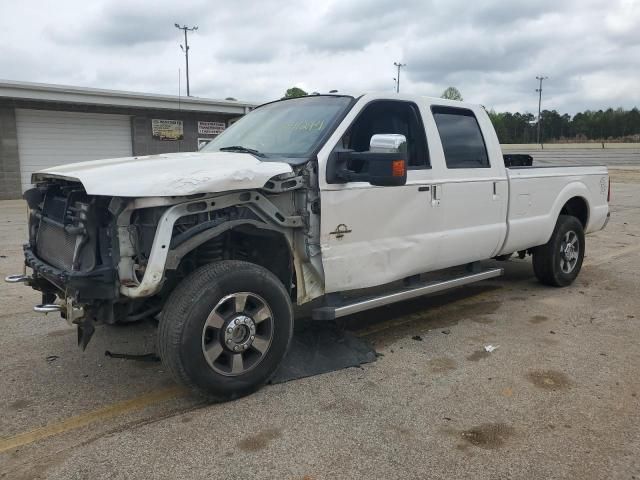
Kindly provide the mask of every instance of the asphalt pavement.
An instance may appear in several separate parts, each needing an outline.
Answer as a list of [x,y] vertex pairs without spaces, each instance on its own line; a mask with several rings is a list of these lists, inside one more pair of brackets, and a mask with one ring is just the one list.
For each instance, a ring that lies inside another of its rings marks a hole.
[[[640,479],[640,174],[631,168],[613,173],[612,217],[607,229],[588,237],[586,262],[574,286],[562,289],[543,287],[533,277],[530,259],[503,262],[506,276],[451,292],[362,313],[347,319],[344,327],[371,343],[381,355],[374,363],[263,388],[255,394],[229,403],[208,405],[174,384],[160,363],[106,357],[105,351],[145,354],[155,351],[155,325],[145,322],[126,327],[100,327],[85,353],[77,348],[75,331],[56,315],[42,316],[31,311],[40,296],[21,285],[0,284],[0,478],[12,479],[318,479],[467,478],[496,480],[501,478]],[[25,229],[25,205],[20,201],[0,202],[0,276],[19,272]]]

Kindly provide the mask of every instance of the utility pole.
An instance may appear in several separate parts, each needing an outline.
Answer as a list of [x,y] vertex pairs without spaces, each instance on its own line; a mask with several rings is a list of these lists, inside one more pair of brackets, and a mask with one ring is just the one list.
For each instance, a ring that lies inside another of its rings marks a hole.
[[403,64],[398,62],[394,62],[394,66],[398,67],[397,68],[397,76],[395,80],[396,80],[396,92],[399,93],[400,83],[400,70],[401,68],[406,66],[406,64]]
[[540,75],[535,77],[539,82],[539,88],[535,91],[539,93],[539,105],[538,112],[537,133],[537,143],[540,144],[541,142],[541,108],[542,86],[542,81],[548,79],[548,77]]
[[180,45],[181,49],[185,52],[186,70],[186,84],[187,96],[190,96],[189,70],[189,56],[188,35],[188,31],[194,31],[199,30],[197,26],[190,27],[186,26],[181,26],[177,23],[175,23],[174,26],[179,29],[184,31],[184,36],[185,40],[184,45]]

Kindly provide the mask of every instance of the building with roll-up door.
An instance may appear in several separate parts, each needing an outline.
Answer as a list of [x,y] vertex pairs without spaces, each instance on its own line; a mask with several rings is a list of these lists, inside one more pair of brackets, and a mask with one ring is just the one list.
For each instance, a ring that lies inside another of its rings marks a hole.
[[62,164],[105,158],[123,157],[183,151],[194,151],[212,139],[232,122],[252,109],[256,104],[228,99],[224,100],[152,94],[0,80],[0,199],[20,198],[24,190],[30,188],[31,173],[41,169]]

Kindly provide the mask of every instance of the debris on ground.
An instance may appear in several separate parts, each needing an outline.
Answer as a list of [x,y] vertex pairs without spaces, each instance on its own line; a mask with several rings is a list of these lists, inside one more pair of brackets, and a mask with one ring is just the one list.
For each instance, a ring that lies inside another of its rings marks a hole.
[[111,358],[117,358],[131,360],[147,362],[160,362],[161,360],[157,354],[153,353],[141,354],[137,354],[117,353],[106,350],[104,355]]
[[423,341],[423,339],[420,335],[416,335],[411,338],[414,340],[419,341]]
[[46,361],[49,363],[51,363],[55,361],[60,358],[59,356],[55,355],[50,355],[46,357]]
[[487,345],[484,347],[484,351],[490,353],[491,353],[496,350],[499,346],[497,345],[495,346],[491,345]]
[[450,334],[450,330],[449,329],[445,329],[441,331],[442,334],[446,334],[446,335]]

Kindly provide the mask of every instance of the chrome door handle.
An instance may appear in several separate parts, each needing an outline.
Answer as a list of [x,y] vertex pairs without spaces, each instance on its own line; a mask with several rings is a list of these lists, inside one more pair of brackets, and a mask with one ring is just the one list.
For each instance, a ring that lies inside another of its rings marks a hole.
[[431,198],[432,202],[432,206],[436,207],[440,206],[441,197],[442,193],[442,185],[434,185],[430,186],[432,187],[431,191],[432,193]]

